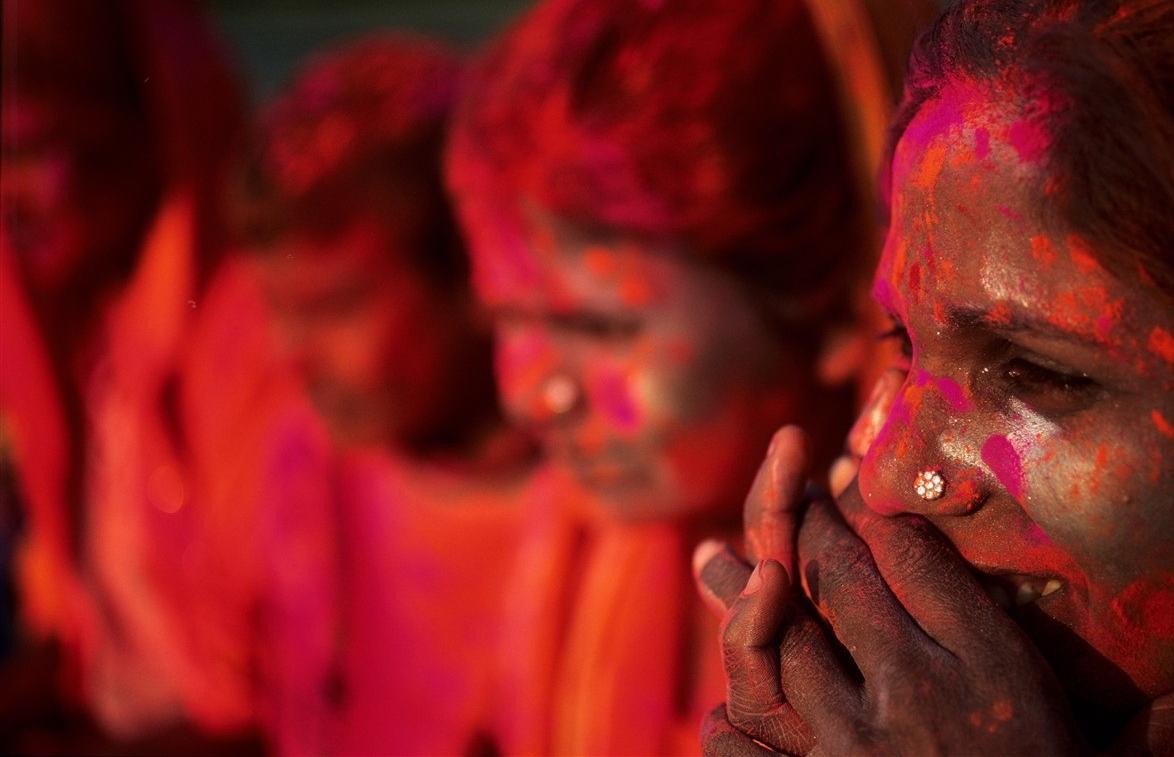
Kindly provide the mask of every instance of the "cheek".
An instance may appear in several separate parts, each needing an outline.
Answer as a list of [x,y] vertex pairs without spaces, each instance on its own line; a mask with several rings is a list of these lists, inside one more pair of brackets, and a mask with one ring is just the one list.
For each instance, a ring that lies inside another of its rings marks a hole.
[[564,361],[561,353],[550,338],[539,329],[500,326],[496,329],[494,359],[499,393],[506,409],[514,416],[527,416],[541,386],[551,375],[560,370]]
[[1023,506],[1029,517],[1056,543],[1066,548],[1088,577],[1093,589],[1114,592],[1165,562],[1166,543],[1174,525],[1174,518],[1159,492],[1169,491],[1169,471],[1157,468],[1147,445],[1137,439],[1109,435],[1090,427],[1067,432],[1064,436],[1045,439],[1034,445],[1019,445],[1024,487]]
[[698,360],[696,345],[686,339],[652,336],[639,341],[622,352],[600,352],[590,358],[592,406],[606,424],[628,436],[641,435],[657,443],[686,431],[699,421],[704,421],[713,409],[713,379],[703,360]]
[[642,365],[640,361],[620,360],[603,357],[591,361],[585,385],[593,415],[616,436],[623,438],[634,438],[648,431],[649,423],[656,420],[650,416],[658,382],[655,367]]

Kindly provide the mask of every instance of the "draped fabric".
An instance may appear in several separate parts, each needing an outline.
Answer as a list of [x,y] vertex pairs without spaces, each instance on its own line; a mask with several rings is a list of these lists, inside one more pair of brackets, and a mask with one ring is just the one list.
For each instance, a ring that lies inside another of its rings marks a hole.
[[551,502],[566,501],[573,489],[564,484],[548,491],[553,500],[532,500],[540,509],[527,518],[527,541],[518,556],[507,606],[499,675],[499,727],[506,753],[601,754],[689,754],[698,752],[697,729],[703,714],[724,698],[724,679],[718,658],[717,623],[696,600],[688,567],[692,541],[677,526],[665,524],[626,524],[594,517],[580,507],[551,508]]
[[[86,459],[81,523],[72,523],[65,492],[67,435],[47,359],[18,291],[4,291],[0,349],[5,365],[0,414],[11,444],[27,513],[27,535],[17,556],[24,623],[41,637],[59,640],[76,666],[84,699],[104,725],[117,735],[135,736],[186,718],[215,731],[240,728],[254,720],[252,644],[259,632],[255,610],[260,567],[254,546],[264,502],[280,501],[282,508],[321,511],[327,491],[316,492],[304,458],[300,478],[271,464],[294,446],[320,450],[312,421],[295,388],[272,361],[258,297],[247,278],[224,266],[198,294],[194,283],[192,214],[186,196],[168,198],[147,238],[136,275],[109,309],[100,333],[101,355],[86,386]],[[82,533],[79,555],[70,546],[73,531]],[[3,287],[10,288],[13,279],[5,271]]]

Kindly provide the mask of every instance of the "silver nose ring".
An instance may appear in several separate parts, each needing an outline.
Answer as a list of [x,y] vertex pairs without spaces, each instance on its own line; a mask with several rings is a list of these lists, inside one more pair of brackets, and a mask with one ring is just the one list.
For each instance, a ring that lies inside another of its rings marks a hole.
[[914,489],[917,495],[923,499],[928,501],[932,501],[939,498],[943,495],[946,482],[944,478],[938,470],[934,469],[927,469],[918,473],[914,483]]
[[563,373],[555,373],[546,379],[541,392],[542,400],[547,410],[553,415],[558,416],[563,415],[572,410],[579,400],[581,392],[577,383],[569,376]]

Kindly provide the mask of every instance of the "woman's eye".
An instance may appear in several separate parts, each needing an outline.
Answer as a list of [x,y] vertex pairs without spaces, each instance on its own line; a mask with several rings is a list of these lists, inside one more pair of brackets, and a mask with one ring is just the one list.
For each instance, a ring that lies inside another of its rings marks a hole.
[[1017,357],[1006,361],[1001,369],[1002,378],[1010,392],[1041,412],[1048,414],[1061,414],[1078,410],[1086,406],[1100,388],[1096,381],[1086,375],[1046,366],[1027,358]]
[[558,317],[559,325],[567,330],[590,338],[611,341],[623,341],[632,338],[640,331],[641,323],[636,319],[610,315],[584,314],[575,314]]
[[912,360],[913,348],[910,336],[906,328],[897,321],[892,320],[891,327],[877,337],[879,341],[892,341],[897,343],[899,347],[901,355],[905,358],[905,369],[908,370],[908,362]]

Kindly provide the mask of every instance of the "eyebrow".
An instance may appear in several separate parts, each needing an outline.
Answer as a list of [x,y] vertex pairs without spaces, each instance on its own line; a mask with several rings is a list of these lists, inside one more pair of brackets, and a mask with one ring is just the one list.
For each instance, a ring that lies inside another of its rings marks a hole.
[[1004,335],[1028,333],[1052,340],[1065,342],[1088,350],[1101,351],[1105,346],[1092,336],[1066,330],[1052,323],[1013,309],[1003,309],[1004,315],[993,317],[990,310],[972,307],[951,305],[946,307],[945,314],[947,321],[958,330],[981,329]]

